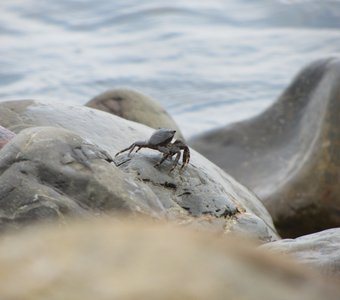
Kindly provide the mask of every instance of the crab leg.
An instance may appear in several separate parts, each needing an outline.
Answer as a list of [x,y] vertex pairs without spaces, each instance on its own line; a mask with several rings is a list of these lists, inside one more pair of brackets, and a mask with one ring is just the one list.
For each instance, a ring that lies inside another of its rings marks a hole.
[[181,153],[179,150],[176,155],[175,162],[174,160],[173,166],[170,170],[169,172],[173,171],[177,165],[181,155]]
[[128,147],[122,150],[117,153],[116,153],[115,157],[124,152],[130,150],[128,154],[129,156],[131,153],[134,149],[134,148],[138,147],[136,152],[137,152],[142,148],[148,147],[147,143],[144,141],[138,141],[134,143]]
[[170,153],[164,153],[162,158],[158,163],[154,165],[155,167],[161,165],[170,155]]
[[189,163],[190,157],[190,152],[188,147],[186,147],[183,149],[182,164],[181,169]]
[[133,144],[126,148],[120,151],[115,154],[115,157],[124,152],[130,150],[129,153],[131,153],[131,152],[135,146],[134,142]]

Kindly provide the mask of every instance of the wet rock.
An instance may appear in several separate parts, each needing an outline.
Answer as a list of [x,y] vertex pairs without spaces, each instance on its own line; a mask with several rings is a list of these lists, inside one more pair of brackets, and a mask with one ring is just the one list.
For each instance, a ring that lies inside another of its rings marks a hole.
[[340,293],[338,286],[331,284],[303,267],[265,251],[256,250],[251,246],[226,237],[222,239],[215,235],[192,232],[173,226],[142,222],[126,222],[110,219],[77,223],[71,223],[66,226],[47,226],[31,227],[16,234],[7,234],[0,237],[0,299],[67,299],[80,300],[95,299],[99,300],[116,299],[222,299],[266,300],[279,299],[338,300]]
[[[59,130],[61,134],[45,129],[33,128],[28,131],[23,131],[0,151],[0,156],[6,161],[2,164],[9,167],[18,166],[16,159],[28,156],[19,153],[30,150],[30,159],[34,162],[41,159],[39,173],[32,178],[40,183],[49,171],[52,179],[57,175],[66,186],[61,195],[73,199],[77,204],[84,203],[94,209],[98,206],[113,210],[116,203],[119,208],[129,203],[127,211],[137,211],[130,206],[140,203],[140,208],[147,214],[154,213],[158,216],[163,216],[163,209],[166,217],[177,220],[194,227],[223,232],[246,232],[263,241],[268,241],[278,239],[270,216],[259,200],[250,191],[209,161],[192,149],[190,164],[183,170],[176,168],[173,172],[169,172],[172,162],[168,160],[158,168],[153,166],[163,157],[159,152],[149,149],[143,149],[139,152],[130,156],[125,153],[118,156],[110,164],[110,159],[120,150],[139,140],[147,140],[155,130],[150,128],[91,108],[42,104],[32,101],[0,102],[0,116],[5,126],[18,133],[23,127],[46,126],[56,126],[64,128]],[[37,150],[22,146],[17,150],[16,141],[22,133],[29,146],[36,145]],[[78,173],[65,170],[65,164],[75,164],[75,168],[83,171]],[[34,130],[38,130],[43,137],[38,147]],[[10,190],[13,184],[11,180],[4,179],[2,184]],[[58,185],[52,180],[47,182],[48,188],[59,189]],[[67,139],[63,138],[64,129],[72,131]],[[70,190],[68,182],[71,175],[75,188]],[[61,140],[64,148],[55,144],[54,139]],[[96,148],[87,149],[83,144],[87,143]],[[44,139],[50,143],[50,147],[45,148]],[[79,156],[74,163],[74,154]],[[93,176],[94,182],[88,188]],[[13,201],[11,197],[4,202]],[[72,144],[74,140],[78,140],[77,144]],[[23,195],[25,190],[27,186],[21,190]],[[32,197],[24,201],[31,202]],[[43,169],[46,164],[47,171]],[[251,231],[246,229],[252,227]]]
[[104,111],[121,117],[133,121],[144,124],[155,129],[162,128],[170,128],[176,130],[176,138],[184,139],[180,129],[170,115],[155,101],[149,97],[139,92],[128,89],[111,89],[95,97],[85,104],[86,106]]
[[316,233],[300,237],[295,239],[284,239],[279,241],[268,243],[262,247],[277,252],[287,253],[295,257],[298,261],[315,268],[324,274],[330,277],[340,277],[340,228],[333,228],[335,229],[330,229]]
[[340,104],[340,59],[322,59],[311,64],[301,71],[282,95],[273,105],[260,115],[248,120],[230,125],[224,128],[207,133],[192,140],[191,145],[197,150],[255,192],[263,202],[271,214],[278,230],[284,237],[294,237],[328,228],[340,226],[340,153],[340,130],[339,126]]

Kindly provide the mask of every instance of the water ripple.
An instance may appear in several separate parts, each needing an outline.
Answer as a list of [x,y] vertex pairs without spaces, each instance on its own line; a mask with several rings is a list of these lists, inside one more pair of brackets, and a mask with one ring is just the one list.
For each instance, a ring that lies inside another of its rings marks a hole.
[[44,1],[34,0],[1,0],[0,8],[0,95],[3,100],[21,98],[34,98],[65,103],[82,104],[97,94],[114,87],[134,88],[153,97],[169,110],[188,136],[233,121],[256,114],[272,103],[300,68],[311,61],[321,57],[338,55],[340,51],[340,1],[293,0],[257,0],[216,0],[202,1],[194,0],[165,2],[158,0],[137,1],[75,0]]

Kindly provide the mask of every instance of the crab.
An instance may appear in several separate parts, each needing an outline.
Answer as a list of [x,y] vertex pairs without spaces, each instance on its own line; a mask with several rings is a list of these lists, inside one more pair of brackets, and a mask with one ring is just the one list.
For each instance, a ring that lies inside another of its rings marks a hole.
[[155,131],[151,136],[148,141],[137,141],[132,144],[128,147],[116,153],[115,157],[126,151],[129,151],[128,155],[130,155],[135,148],[137,148],[136,153],[142,148],[148,148],[156,150],[164,154],[162,158],[154,167],[161,165],[167,158],[171,158],[176,155],[175,159],[173,163],[172,167],[169,172],[173,171],[177,165],[180,159],[181,155],[181,150],[183,150],[182,161],[182,165],[180,169],[183,169],[189,162],[190,158],[190,154],[189,147],[185,143],[180,140],[175,140],[173,141],[176,130],[164,128],[162,128]]

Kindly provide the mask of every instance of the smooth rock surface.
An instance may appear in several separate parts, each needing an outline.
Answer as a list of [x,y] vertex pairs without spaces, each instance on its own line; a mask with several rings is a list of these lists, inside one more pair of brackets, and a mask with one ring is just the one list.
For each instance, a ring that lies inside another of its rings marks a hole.
[[176,133],[175,137],[184,140],[183,136],[178,126],[172,118],[161,105],[149,97],[139,92],[128,89],[111,89],[95,97],[85,104],[86,106],[104,111],[121,117],[133,121],[144,124],[155,129],[162,128],[168,128],[175,129]]
[[152,215],[164,211],[163,206],[153,192],[142,184],[123,173],[113,165],[110,155],[95,145],[81,138],[70,131],[64,129],[51,127],[34,127],[23,130],[0,151],[0,225],[14,226],[42,219],[49,220],[63,217],[68,215],[87,216],[91,214],[97,215],[106,212],[142,213]]
[[[113,193],[120,202],[119,194],[124,193],[123,182],[130,183],[125,189],[130,198],[126,197],[123,203],[141,203],[142,210],[148,214],[149,208],[158,216],[163,217],[163,209],[168,218],[172,218],[199,228],[223,232],[238,232],[247,234],[264,241],[268,241],[278,239],[270,216],[259,200],[246,188],[241,185],[219,168],[192,149],[190,163],[182,172],[177,168],[169,174],[171,162],[167,161],[159,167],[153,167],[162,157],[159,152],[145,148],[130,157],[125,153],[117,157],[110,164],[107,156],[114,157],[115,153],[136,141],[149,139],[154,130],[141,124],[135,123],[100,111],[84,107],[46,105],[29,100],[0,103],[0,117],[6,127],[18,132],[26,127],[37,126],[58,126],[73,132],[76,144],[71,143],[72,133],[65,133],[66,138],[71,140],[67,143],[59,137],[59,133],[45,129],[37,128],[22,132],[24,140],[28,140],[36,146],[35,129],[42,135],[40,148],[18,147],[16,141],[20,134],[9,143],[0,151],[0,155],[5,161],[4,165],[10,168],[17,165],[16,158],[23,156],[25,161],[25,151],[30,151],[29,161],[41,160],[41,171],[38,175],[30,172],[31,180],[41,181],[41,175],[48,171],[53,179],[53,174],[60,174],[61,180],[68,182],[69,173],[65,174],[65,165],[76,160],[74,167],[83,171],[78,174],[72,172],[75,182],[88,175],[86,182],[75,190],[67,188],[62,190],[65,195],[77,203],[88,202],[88,200],[80,200],[76,196],[91,200],[92,205],[106,206],[105,201],[112,201],[106,192]],[[97,145],[88,153],[95,152],[89,158],[82,146],[87,143]],[[2,180],[4,187],[11,191],[12,184],[11,180]],[[88,187],[92,175],[97,186],[92,188]],[[44,151],[44,138],[50,143],[50,147]],[[62,146],[53,143],[53,139],[62,140]],[[74,158],[73,149],[78,149],[79,157]],[[54,189],[56,184],[48,182],[48,187]],[[101,196],[103,189],[106,195],[97,199],[97,192]],[[27,202],[31,202],[35,199],[28,196]],[[64,136],[63,130],[59,128],[61,136]],[[34,153],[39,154],[39,158],[34,158]],[[14,200],[9,197],[4,203]],[[114,176],[120,178],[117,184]],[[25,186],[20,193],[25,194]],[[86,169],[87,163],[92,171]],[[21,189],[20,183],[16,188]],[[67,157],[63,161],[60,157]],[[44,164],[48,170],[44,171]],[[53,168],[48,167],[52,164]]]
[[277,101],[263,113],[251,119],[236,123],[194,138],[190,145],[256,193],[269,211],[279,232],[283,237],[294,237],[333,227],[340,226],[340,84],[340,59],[331,58],[317,61],[311,64],[301,71]]
[[261,247],[278,252],[287,253],[295,257],[298,261],[315,268],[322,272],[324,274],[330,277],[338,277],[340,280],[340,228],[333,228],[335,229],[330,229],[316,233],[304,236],[294,239],[285,239],[265,244]]
[[167,224],[139,222],[129,222],[104,218],[99,221],[93,220],[86,222],[70,223],[66,226],[55,226],[48,225],[31,227],[15,234],[7,234],[0,237],[0,299],[41,300],[70,299],[74,300],[143,299],[149,300],[164,299],[195,299],[296,300],[306,299],[311,300],[338,300],[340,293],[338,286],[332,285],[304,267],[266,251],[255,250],[252,246],[243,244],[237,240],[199,232],[193,232]]

